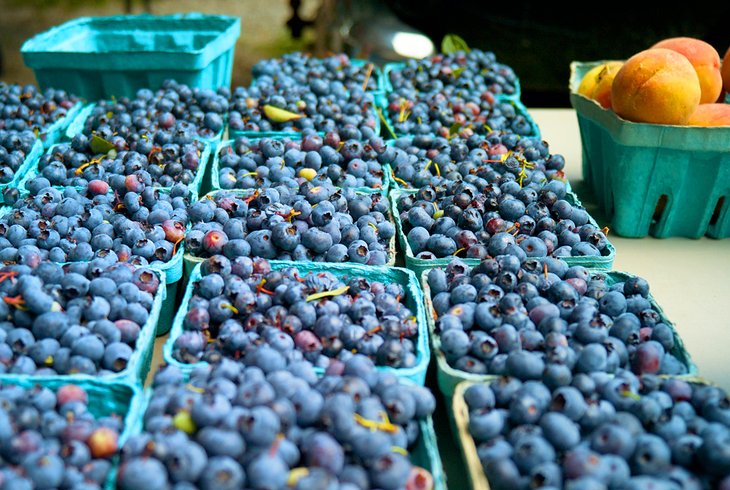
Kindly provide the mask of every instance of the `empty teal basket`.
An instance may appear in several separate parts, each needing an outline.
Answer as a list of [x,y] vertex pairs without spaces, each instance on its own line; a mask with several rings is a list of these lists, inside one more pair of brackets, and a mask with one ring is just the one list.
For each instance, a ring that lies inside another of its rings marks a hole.
[[235,44],[240,34],[240,19],[236,17],[192,13],[161,16],[145,15],[78,18],[39,34],[26,41],[20,49],[26,65],[34,70],[38,84],[43,88],[52,87],[61,88],[89,100],[134,95],[138,89],[159,87],[168,78],[190,86],[213,89],[230,86]]

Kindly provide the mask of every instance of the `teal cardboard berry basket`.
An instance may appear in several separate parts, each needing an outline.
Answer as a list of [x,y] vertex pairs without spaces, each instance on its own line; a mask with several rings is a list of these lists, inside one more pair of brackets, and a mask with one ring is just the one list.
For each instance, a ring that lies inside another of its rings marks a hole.
[[[231,151],[235,140],[231,139],[220,142],[213,151],[212,160],[210,167],[211,190],[221,190],[220,175],[221,165],[219,160],[224,151]],[[388,193],[390,182],[389,176],[391,173],[389,165],[382,165],[383,176],[379,188],[359,187],[354,187],[357,192],[371,193],[378,192]],[[273,139],[281,139],[291,141],[299,141],[300,138],[294,139],[288,137],[280,138],[277,137]],[[249,138],[251,140],[260,139],[263,137]],[[247,190],[243,186],[241,189]]]
[[168,78],[190,86],[213,89],[230,86],[235,44],[240,34],[240,18],[234,17],[189,13],[162,16],[138,15],[78,18],[39,34],[28,40],[20,48],[26,66],[34,70],[39,85],[43,88],[50,87],[61,88],[92,101],[113,96],[133,96],[139,88],[160,86]]
[[[201,153],[200,158],[199,169],[196,173],[195,178],[189,187],[199,195],[209,191],[210,185],[210,166],[213,152],[222,139],[226,129],[225,126],[215,135],[209,137],[198,134],[197,139],[203,142],[205,148]],[[89,134],[85,130],[86,121],[90,116],[96,105],[96,102],[85,106],[77,112],[65,131],[65,139],[71,141],[76,134]]]
[[[396,168],[393,166],[389,166],[390,168],[387,174],[389,180],[388,189],[411,190],[418,190],[418,186],[412,182],[404,180],[397,176],[395,172]],[[416,136],[402,136],[404,137],[386,140],[386,146],[393,146],[405,150],[399,144],[404,141],[410,146]],[[557,177],[561,174],[556,171],[552,171],[550,178],[564,181],[567,192],[572,192],[572,188],[570,182],[563,177]],[[437,169],[435,165],[432,168],[431,163],[427,163],[427,168],[432,176],[436,173],[437,176],[440,176],[441,169]],[[529,137],[520,137],[519,139],[525,138],[533,142],[537,139]],[[485,165],[493,165],[490,163],[485,163]]]
[[581,137],[583,174],[595,197],[596,202],[611,222],[612,231],[623,237],[677,237],[698,238],[704,235],[715,238],[730,238],[730,127],[697,127],[664,125],[630,122],[619,117],[612,111],[577,93],[581,80],[589,70],[605,61],[583,62],[571,62],[570,99],[577,114]]
[[[168,332],[172,325],[173,317],[174,319],[177,304],[177,300],[184,273],[184,240],[176,245],[175,252],[171,259],[166,262],[158,261],[152,262],[148,267],[151,269],[162,272],[165,278],[166,290],[166,294],[162,304],[158,322],[156,323],[157,327],[156,335],[162,335]],[[25,189],[26,183],[38,175],[37,168],[32,168],[26,175],[17,185],[22,193],[28,193]],[[0,218],[11,211],[12,207],[7,206],[0,209]],[[191,191],[190,196],[191,201],[197,199],[197,193]],[[192,185],[199,185],[202,177],[198,176]],[[159,188],[163,192],[168,192],[169,188]],[[53,147],[47,151],[51,152],[56,147]],[[206,143],[206,148],[209,148],[209,143]],[[210,154],[207,150],[203,154]],[[64,187],[58,187],[61,191]],[[190,227],[188,223],[187,227],[188,231]],[[83,188],[79,187],[76,189],[80,190]]]
[[[159,276],[160,285],[153,299],[153,303],[146,322],[141,327],[130,358],[125,368],[118,372],[103,376],[93,376],[77,374],[60,375],[53,377],[66,383],[74,383],[78,379],[97,379],[103,382],[116,382],[142,386],[150,370],[153,355],[156,330],[163,302],[167,294],[167,290],[164,286],[165,282],[165,273],[150,268],[146,268]],[[3,374],[0,379],[5,380],[24,379],[28,378],[32,379],[38,377],[18,374]]]
[[[194,268],[206,259],[194,255],[186,251],[183,261],[183,268],[184,284],[187,284]],[[249,197],[256,191],[253,189],[235,189],[231,190],[214,190],[199,199],[213,199],[219,193],[225,193],[232,196]],[[396,239],[395,235],[389,241],[387,247],[387,261],[386,266],[394,266],[396,262]],[[370,194],[381,193],[386,200],[388,196],[376,189],[367,189],[359,192]],[[342,266],[359,265],[353,262],[341,263]],[[392,223],[393,217],[386,216]],[[338,265],[338,263],[325,263],[327,264]],[[281,262],[274,260],[272,262]],[[375,267],[373,266],[364,266],[367,267]]]
[[[200,194],[203,184],[204,176],[212,155],[213,150],[215,146],[212,140],[196,139],[202,147],[199,151],[199,167],[192,182],[187,185],[190,195],[190,200],[196,200]],[[18,183],[18,188],[25,191],[27,182],[31,180],[39,175],[39,161],[41,156],[52,154],[59,149],[59,145],[67,145],[71,143],[60,143],[49,148],[35,159],[34,163]],[[171,187],[159,186],[155,188],[161,192],[170,193]],[[54,186],[62,190],[64,186]],[[81,189],[81,187],[76,188]]]
[[[385,92],[392,92],[394,89],[391,78],[391,73],[401,71],[406,67],[406,62],[392,62],[390,63],[386,63],[383,68],[383,83],[382,87]],[[513,100],[517,101],[521,100],[521,87],[519,78],[515,78],[514,91],[512,94],[507,94],[503,93],[499,94],[494,94],[495,98],[499,98],[503,100]]]
[[[144,394],[139,386],[115,382],[109,382],[89,377],[78,376],[72,380],[59,377],[23,377],[7,378],[0,375],[0,385],[15,385],[27,389],[40,386],[56,391],[63,386],[70,384],[76,385],[85,390],[88,398],[88,410],[96,419],[111,416],[121,417],[123,421],[123,429],[118,438],[118,447],[121,448],[131,436],[138,433],[141,429],[144,405]],[[119,461],[119,452],[111,458],[112,466],[103,486],[106,490],[114,490]]]
[[[396,225],[396,232],[401,249],[405,257],[405,266],[419,274],[428,269],[445,266],[455,257],[448,257],[428,260],[417,258],[413,252],[407,239],[407,235],[403,227],[398,206],[398,201],[401,196],[408,194],[413,194],[418,191],[393,189],[390,193],[390,197],[392,209],[391,213]],[[605,255],[597,256],[582,256],[560,257],[570,265],[578,265],[601,270],[608,270],[612,268],[616,253],[615,246],[608,240],[605,249]],[[572,191],[568,191],[565,198],[570,204],[580,206],[581,202]],[[471,267],[479,264],[479,259],[467,259],[461,259]],[[589,223],[599,227],[595,220],[591,217]]]
[[[265,137],[300,139],[302,138],[301,129],[294,127],[290,121],[282,123],[273,122],[271,131],[259,131],[235,129],[231,128],[229,123],[227,136],[230,140],[240,137],[256,138]],[[365,95],[369,103],[369,107],[364,108],[362,112],[364,114],[370,115],[374,121],[373,130],[375,135],[381,134],[381,119],[378,114],[378,107],[384,95],[380,90],[368,91]],[[255,86],[261,83],[261,77],[252,81],[251,86]],[[325,131],[316,131],[321,136],[325,136]],[[286,89],[277,87],[277,91],[287,90]],[[350,98],[350,93],[348,90],[348,101]],[[263,112],[263,105],[259,109]],[[265,84],[271,85],[270,81]]]
[[[85,133],[85,124],[97,104],[95,102],[84,106],[72,115],[73,117],[65,129],[65,138],[68,140],[72,140],[75,135]],[[198,139],[211,144],[213,147],[221,141],[225,132],[225,125],[218,134],[212,137],[198,136]]]
[[[424,270],[420,277],[426,305],[426,316],[431,342],[433,355],[436,359],[437,379],[440,391],[448,398],[453,396],[458,385],[462,382],[473,382],[488,383],[500,376],[497,375],[483,375],[470,373],[453,367],[449,364],[441,347],[440,335],[437,331],[436,323],[437,315],[433,306],[430,289],[427,278],[428,270]],[[670,327],[674,338],[674,346],[671,352],[686,368],[689,375],[696,375],[697,367],[691,358],[673,322],[669,320],[663,310],[657,303],[654,297],[650,293],[648,299],[653,310],[657,312],[661,322]],[[618,282],[622,282],[634,276],[625,272],[597,270],[593,269],[592,273],[606,276],[606,284],[610,286]]]
[[[278,130],[268,131],[260,131],[232,129],[229,124],[228,129],[228,138],[233,139],[240,137],[257,138],[265,137],[282,138],[287,138],[299,140],[302,138],[301,129],[290,127],[285,127]],[[373,99],[371,106],[366,112],[370,113],[374,120],[373,130],[375,135],[381,134],[381,119],[378,114],[378,102],[383,94],[379,92],[371,92]],[[316,133],[323,137],[326,134],[323,130]],[[274,123],[280,126],[281,123]]]
[[[404,136],[415,136],[415,133],[405,134],[397,131],[393,117],[388,110],[388,93],[376,95],[376,109],[382,129],[381,134],[384,138],[391,139],[397,139]],[[525,138],[533,138],[540,139],[541,135],[540,128],[534,120],[525,105],[519,100],[515,100],[508,98],[497,98],[496,101],[510,104],[514,107],[516,115],[524,117],[530,127],[530,133],[519,136]],[[485,126],[483,131],[475,131],[479,134],[483,134],[492,130],[513,133],[512,129],[507,127],[495,127],[493,128]],[[404,111],[403,115],[406,121],[408,112]],[[470,126],[468,120],[463,126]]]
[[[408,448],[408,456],[412,463],[429,471],[433,479],[433,485],[432,490],[448,490],[446,475],[438,448],[437,437],[432,416],[429,416],[418,420],[419,435],[415,442]],[[153,387],[147,387],[140,396],[139,408],[135,410],[135,422],[132,426],[129,436],[135,436],[141,434],[144,429],[144,418],[146,411],[153,399],[154,391]],[[190,369],[183,372],[185,383],[189,382]],[[410,384],[409,380],[401,379],[401,383]],[[114,486],[105,488],[111,490]]]
[[[273,271],[292,267],[297,269],[301,277],[309,273],[328,272],[342,278],[363,277],[370,281],[377,281],[385,283],[398,283],[405,288],[408,297],[405,304],[415,315],[418,332],[416,342],[416,363],[413,367],[405,368],[378,367],[379,370],[391,372],[401,379],[406,379],[423,386],[431,356],[427,332],[423,294],[418,279],[414,273],[406,269],[394,267],[364,266],[356,264],[339,264],[280,261],[269,261]],[[168,339],[162,348],[165,362],[178,366],[186,373],[206,362],[187,364],[179,361],[173,357],[173,349],[175,341],[184,331],[184,322],[194,290],[195,284],[201,277],[199,264],[192,271],[180,306]],[[319,376],[324,375],[324,368],[315,368]]]
[[[454,436],[463,456],[469,481],[473,490],[490,490],[488,478],[480,459],[476,443],[469,431],[469,409],[464,397],[465,392],[473,385],[481,383],[473,381],[463,381],[456,386],[453,398],[448,407],[449,416]],[[661,376],[666,379],[676,379],[684,381],[695,387],[702,386],[716,386],[702,377],[690,375],[685,376]],[[703,476],[694,473],[693,478]],[[672,412],[672,406],[667,411]]]
[[[359,69],[364,67],[366,70],[370,70],[369,80],[373,80],[375,84],[375,88],[365,87],[366,90],[375,93],[385,93],[387,86],[387,82],[384,75],[383,69],[375,63],[366,59],[348,58],[346,64],[340,63],[340,66],[335,69],[339,70],[347,66],[348,63],[351,66]],[[261,74],[258,75],[254,74],[254,83],[259,78],[265,77],[267,75]]]

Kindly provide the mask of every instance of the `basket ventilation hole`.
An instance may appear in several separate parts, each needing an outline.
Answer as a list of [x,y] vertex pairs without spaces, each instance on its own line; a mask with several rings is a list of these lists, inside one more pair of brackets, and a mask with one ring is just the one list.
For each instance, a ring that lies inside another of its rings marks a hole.
[[721,211],[722,211],[725,200],[725,196],[721,196],[718,200],[712,215],[709,223],[711,226],[716,224],[719,218]]
[[661,219],[666,207],[668,200],[668,195],[662,194],[658,201],[652,217],[652,223],[658,223]]

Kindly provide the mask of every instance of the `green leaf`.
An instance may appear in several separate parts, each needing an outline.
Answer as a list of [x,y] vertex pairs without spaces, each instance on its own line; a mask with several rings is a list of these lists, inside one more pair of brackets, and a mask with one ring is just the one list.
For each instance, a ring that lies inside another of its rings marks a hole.
[[274,122],[281,123],[302,118],[304,117],[304,115],[295,113],[270,105],[263,105],[263,111],[266,117],[270,120]]
[[466,69],[466,67],[465,66],[461,66],[454,69],[453,68],[452,75],[454,78],[458,78]]
[[469,52],[470,50],[466,42],[462,38],[457,35],[453,34],[448,34],[442,39],[441,50],[442,54],[450,54],[459,51]]
[[458,134],[462,127],[462,124],[461,124],[457,122],[453,123],[449,129],[449,137],[452,137]]
[[324,297],[333,296],[337,296],[345,293],[349,290],[349,286],[344,286],[334,290],[321,292],[312,294],[306,297],[304,301],[308,302],[320,299]]
[[106,154],[114,148],[113,144],[107,140],[96,135],[94,135],[90,143],[90,147],[93,153],[98,154]]

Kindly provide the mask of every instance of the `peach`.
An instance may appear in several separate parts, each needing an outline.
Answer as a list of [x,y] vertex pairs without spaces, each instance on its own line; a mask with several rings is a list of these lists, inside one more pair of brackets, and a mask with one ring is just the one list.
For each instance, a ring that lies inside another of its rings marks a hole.
[[688,59],[695,69],[699,78],[702,93],[700,103],[712,103],[717,101],[722,91],[723,83],[722,77],[720,71],[720,58],[716,49],[708,43],[699,39],[688,37],[675,37],[662,40],[651,47],[670,49],[683,55]]
[[658,48],[641,51],[629,58],[615,76],[612,86],[612,109],[621,117],[629,121],[673,125],[684,125],[690,116],[696,109],[700,101],[701,91],[698,75],[686,57],[670,49]]
[[596,66],[587,72],[583,78],[578,88],[578,93],[596,101],[603,107],[609,109],[611,108],[611,88],[615,75],[623,65],[623,61],[610,61]]
[[730,93],[730,47],[729,47],[725,54],[722,61],[721,71],[721,75],[723,80],[724,91]]
[[718,103],[710,103],[708,104],[700,104],[695,111],[690,117],[687,123],[688,125],[709,127],[714,126],[730,126],[730,104]]

